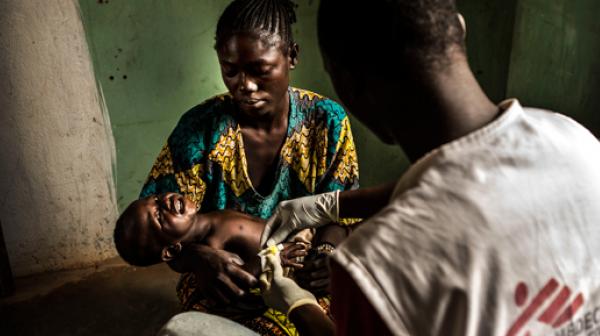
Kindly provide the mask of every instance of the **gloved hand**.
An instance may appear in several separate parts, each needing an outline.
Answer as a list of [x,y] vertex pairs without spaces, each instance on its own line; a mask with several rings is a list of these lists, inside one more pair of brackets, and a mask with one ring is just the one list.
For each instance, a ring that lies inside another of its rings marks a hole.
[[281,264],[280,258],[278,254],[268,254],[266,257],[266,265],[259,279],[261,286],[263,299],[266,305],[281,312],[286,312],[288,316],[294,309],[303,305],[312,304],[320,307],[314,295],[303,289],[291,279],[283,276],[283,270]]
[[339,210],[338,201],[339,191],[334,191],[326,193],[303,197],[291,200],[281,202],[276,209],[274,213],[267,222],[261,237],[261,246],[271,246],[283,242],[291,233],[308,228],[317,228],[326,224],[339,221]]

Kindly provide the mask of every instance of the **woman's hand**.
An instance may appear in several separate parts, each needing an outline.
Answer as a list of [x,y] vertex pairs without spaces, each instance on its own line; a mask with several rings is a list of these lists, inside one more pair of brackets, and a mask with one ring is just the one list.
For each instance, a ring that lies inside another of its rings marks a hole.
[[331,252],[325,251],[318,251],[314,248],[304,260],[304,267],[294,273],[295,278],[298,284],[303,288],[308,290],[318,296],[324,295],[328,294],[328,289],[330,281],[330,274],[328,266],[328,258]]
[[318,229],[313,240],[316,246],[308,252],[308,256],[304,258],[304,268],[295,272],[295,278],[300,286],[310,291],[317,296],[327,295],[329,291],[330,275],[328,264],[328,257],[335,250],[335,246],[337,246],[344,241],[351,231],[349,227],[343,227],[337,224],[331,224]]
[[273,215],[267,222],[261,237],[261,247],[275,245],[282,242],[292,233],[307,228],[316,228],[332,222],[337,222],[339,219],[338,199],[339,191],[335,191],[326,193],[303,197],[291,200],[281,202],[276,209]]
[[213,300],[218,304],[224,305],[236,300],[245,294],[247,290],[257,284],[256,278],[241,268],[244,264],[243,260],[236,254],[228,252],[224,250],[217,250],[205,245],[197,244],[192,244],[186,247],[186,254],[187,264],[191,264],[197,280],[197,290],[206,297]]

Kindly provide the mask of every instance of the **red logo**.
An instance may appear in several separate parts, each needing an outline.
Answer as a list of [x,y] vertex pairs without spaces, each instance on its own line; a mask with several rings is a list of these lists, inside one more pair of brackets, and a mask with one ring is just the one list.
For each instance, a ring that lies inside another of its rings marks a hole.
[[[584,299],[582,294],[578,293],[570,303],[566,303],[571,295],[571,290],[568,286],[564,286],[559,290],[559,282],[552,277],[546,284],[529,303],[522,313],[513,324],[506,335],[509,336],[516,336],[526,324],[530,322],[542,307],[550,298],[554,294],[558,291],[558,293],[554,298],[538,316],[537,321],[548,325],[555,329],[560,327],[565,323],[571,320],[575,314],[584,303]],[[518,307],[522,307],[528,302],[528,289],[526,283],[520,282],[515,289],[515,302]],[[530,332],[526,331],[523,335],[530,336]]]

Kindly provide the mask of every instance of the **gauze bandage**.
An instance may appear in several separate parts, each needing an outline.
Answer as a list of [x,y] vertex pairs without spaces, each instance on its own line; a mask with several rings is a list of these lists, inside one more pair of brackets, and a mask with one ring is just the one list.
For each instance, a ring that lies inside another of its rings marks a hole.
[[276,245],[272,245],[262,250],[258,253],[259,258],[260,256],[261,269],[264,273],[265,269],[266,265],[266,256],[270,254],[271,255],[279,256],[280,252],[283,250],[284,246],[281,243]]
[[272,279],[273,271],[272,267],[267,267],[268,263],[267,262],[267,256],[275,256],[277,260],[280,260],[280,253],[283,248],[283,244],[280,243],[276,245],[272,245],[262,250],[257,254],[260,259],[261,269],[261,273],[259,277],[259,282],[261,283],[261,287],[266,288],[270,287]]

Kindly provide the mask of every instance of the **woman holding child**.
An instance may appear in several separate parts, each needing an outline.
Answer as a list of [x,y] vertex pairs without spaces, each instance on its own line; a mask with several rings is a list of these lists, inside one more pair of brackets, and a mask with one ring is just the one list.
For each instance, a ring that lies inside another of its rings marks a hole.
[[[194,202],[200,214],[209,213],[218,220],[220,211],[231,209],[264,219],[270,217],[278,204],[287,199],[332,191],[358,188],[358,170],[357,159],[348,117],[340,105],[322,96],[305,90],[289,87],[290,70],[294,69],[298,62],[299,47],[293,40],[291,26],[295,21],[295,4],[288,0],[235,0],[225,10],[217,23],[215,48],[218,56],[223,80],[229,92],[205,101],[184,114],[157,158],[141,193],[140,198],[171,192],[181,193]],[[249,288],[257,286],[255,277],[240,267],[243,262],[234,254],[202,245],[182,251],[182,256],[170,264],[173,269],[184,273],[176,290],[184,308],[211,312],[211,304],[217,302],[225,303],[247,294]],[[263,334],[281,335],[296,333],[284,315],[271,310],[240,322]],[[312,282],[315,287],[323,287],[327,280]]]

